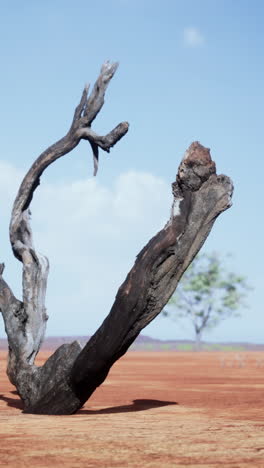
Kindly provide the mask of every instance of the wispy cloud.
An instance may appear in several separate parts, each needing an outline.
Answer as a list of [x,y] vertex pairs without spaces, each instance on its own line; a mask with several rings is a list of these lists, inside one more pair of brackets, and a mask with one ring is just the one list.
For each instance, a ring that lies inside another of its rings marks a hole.
[[205,39],[202,33],[197,28],[193,27],[188,27],[183,30],[183,36],[184,44],[189,47],[199,47],[205,44]]

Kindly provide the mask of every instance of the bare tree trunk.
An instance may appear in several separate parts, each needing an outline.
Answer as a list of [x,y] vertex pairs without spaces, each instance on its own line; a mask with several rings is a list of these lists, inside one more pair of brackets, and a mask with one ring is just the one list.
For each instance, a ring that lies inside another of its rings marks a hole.
[[231,205],[232,183],[228,177],[216,174],[215,165],[210,156],[210,151],[197,142],[192,143],[183,158],[172,186],[173,200],[170,218],[165,227],[151,239],[138,255],[135,264],[119,289],[110,313],[83,349],[77,342],[60,346],[42,367],[35,367],[34,361],[44,337],[48,317],[45,308],[45,295],[49,265],[47,258],[39,254],[34,248],[31,231],[29,206],[44,170],[53,162],[76,147],[81,139],[88,140],[92,148],[94,160],[94,174],[98,167],[98,148],[108,151],[128,130],[127,122],[121,123],[106,136],[99,136],[91,130],[91,124],[102,107],[106,88],[118,65],[105,63],[90,96],[86,87],[76,109],[71,127],[66,136],[46,150],[34,163],[23,180],[14,203],[10,225],[10,239],[14,254],[23,264],[23,302],[17,300],[3,278],[4,263],[0,269],[0,306],[9,343],[9,352],[7,372],[10,380],[16,387],[24,403],[26,412],[42,414],[71,414],[77,411],[104,380],[114,362],[124,354],[143,328],[151,322],[162,310],[173,293],[182,275],[203,244],[210,231],[217,216]]
[[202,344],[201,339],[201,335],[202,337],[201,331],[196,331],[195,336],[195,351],[201,351],[201,346]]

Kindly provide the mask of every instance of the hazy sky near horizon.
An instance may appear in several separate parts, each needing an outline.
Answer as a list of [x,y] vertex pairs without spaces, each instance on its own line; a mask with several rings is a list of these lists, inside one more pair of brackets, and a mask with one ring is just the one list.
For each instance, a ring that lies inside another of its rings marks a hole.
[[[229,269],[246,276],[253,289],[248,298],[248,309],[242,311],[241,318],[226,321],[205,337],[210,340],[225,340],[263,342],[263,315],[262,296],[264,281],[262,252],[263,230],[263,156],[264,4],[261,0],[181,0],[103,0],[99,2],[58,0],[34,1],[2,0],[0,4],[1,97],[0,212],[0,260],[6,263],[5,277],[17,296],[21,298],[21,265],[12,256],[8,238],[8,226],[11,207],[20,181],[36,157],[48,146],[63,136],[67,131],[85,82],[93,84],[104,60],[119,61],[120,66],[108,89],[104,107],[93,125],[94,130],[103,135],[124,119],[130,122],[130,131],[107,155],[101,152],[98,176],[92,177],[92,157],[89,145],[83,141],[77,149],[54,164],[46,172],[32,202],[32,222],[36,248],[48,256],[51,265],[47,294],[48,322],[47,335],[91,335],[109,312],[117,290],[134,262],[137,253],[168,219],[171,201],[170,187],[185,149],[195,140],[210,148],[219,172],[231,176],[235,187],[232,208],[219,217],[203,249],[208,252],[217,251],[224,259],[229,252],[233,258],[223,261]],[[154,337],[175,339],[193,337],[189,325],[158,318],[142,332]],[[0,334],[5,334],[1,323]]]

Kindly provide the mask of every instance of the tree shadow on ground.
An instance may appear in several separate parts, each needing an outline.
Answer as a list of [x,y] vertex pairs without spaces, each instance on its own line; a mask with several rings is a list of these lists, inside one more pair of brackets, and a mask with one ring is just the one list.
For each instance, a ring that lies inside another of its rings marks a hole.
[[147,399],[135,399],[132,404],[110,407],[97,410],[81,409],[76,414],[89,414],[93,415],[100,414],[105,414],[120,413],[131,412],[144,411],[150,409],[157,408],[169,405],[177,405],[177,402],[166,401]]
[[[101,409],[97,410],[81,409],[75,414],[89,414],[93,415],[100,414],[109,414],[118,413],[133,412],[144,411],[150,409],[157,408],[170,405],[177,405],[177,402],[167,401],[148,399],[136,399],[130,404],[111,407]],[[0,396],[0,400],[6,402],[8,406],[22,410],[24,409],[23,403],[20,399],[16,398],[12,398],[8,396],[2,394]],[[11,394],[18,396],[18,392],[12,390]]]
[[[2,394],[0,396],[0,400],[4,401],[6,402],[8,406],[13,407],[18,409],[23,410],[24,406],[22,401],[20,399],[16,398],[12,398]],[[13,391],[9,393],[11,393],[18,396],[18,393],[15,391]]]

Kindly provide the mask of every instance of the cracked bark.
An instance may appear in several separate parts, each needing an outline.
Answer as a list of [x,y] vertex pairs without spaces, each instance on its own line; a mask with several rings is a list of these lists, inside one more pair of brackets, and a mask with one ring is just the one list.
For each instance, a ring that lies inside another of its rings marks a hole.
[[91,130],[91,125],[104,104],[104,97],[107,86],[118,66],[107,62],[103,65],[99,76],[89,97],[89,86],[85,87],[80,102],[75,111],[72,124],[67,135],[42,153],[32,166],[22,182],[13,206],[10,225],[10,240],[14,254],[23,264],[23,302],[17,300],[3,278],[4,264],[0,265],[0,307],[3,317],[9,345],[9,351],[7,371],[10,380],[16,387],[25,405],[25,412],[40,414],[71,414],[77,411],[104,380],[114,362],[124,354],[143,328],[151,322],[162,310],[175,290],[182,275],[203,244],[219,214],[230,207],[233,187],[230,179],[222,175],[218,176],[209,151],[197,142],[192,143],[183,158],[172,186],[173,200],[170,218],[164,228],[153,237],[137,256],[135,264],[118,290],[114,303],[108,316],[83,349],[77,342],[61,346],[42,367],[35,366],[34,362],[44,337],[48,317],[45,306],[45,296],[49,266],[47,258],[39,254],[34,248],[31,229],[29,208],[34,192],[39,184],[41,174],[50,164],[76,147],[81,139],[88,140],[92,149],[94,161],[94,175],[97,171],[99,148],[108,152],[128,131],[128,122],[121,123],[105,136],[100,136]]

